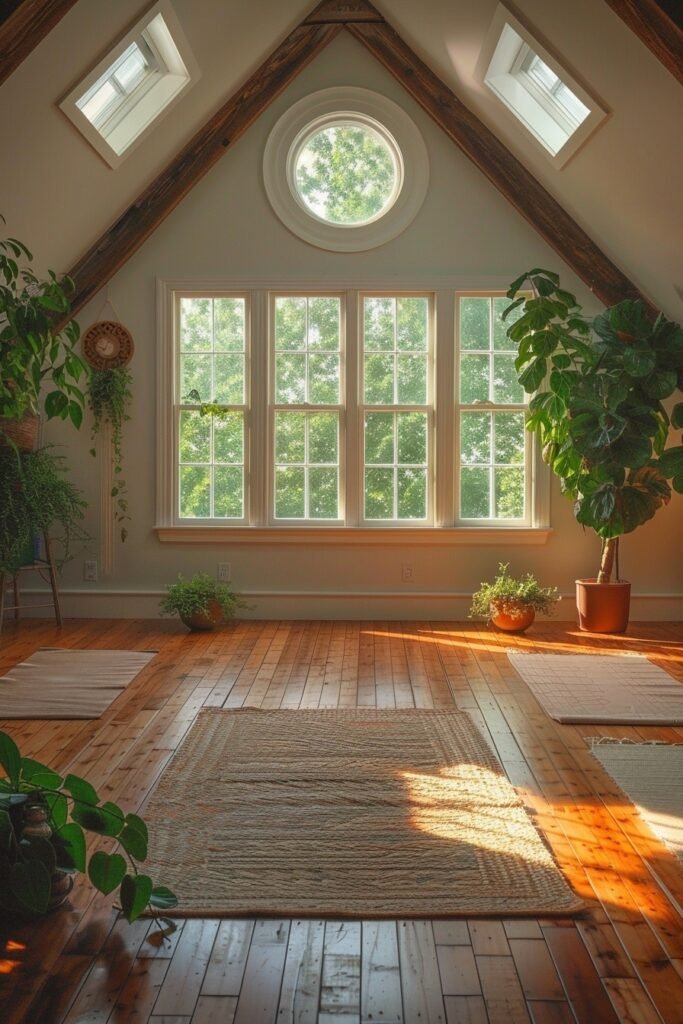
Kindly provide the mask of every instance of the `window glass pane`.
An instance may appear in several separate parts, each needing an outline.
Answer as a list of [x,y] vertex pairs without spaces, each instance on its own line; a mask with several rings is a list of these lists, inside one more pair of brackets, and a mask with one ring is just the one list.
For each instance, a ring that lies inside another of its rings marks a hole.
[[314,468],[309,469],[309,517],[315,519],[338,519],[338,472],[336,468]]
[[182,298],[180,305],[180,349],[184,352],[207,352],[211,350],[212,344],[212,300],[208,298]]
[[397,349],[407,351],[427,351],[428,307],[427,298],[398,298],[397,303]]
[[211,422],[209,417],[202,417],[198,412],[190,411],[182,411],[180,417],[180,442],[179,446],[181,463],[202,463],[210,461],[210,450]]
[[365,518],[369,520],[376,519],[392,519],[394,512],[394,470],[387,468],[365,468]]
[[460,301],[460,341],[461,349],[466,350],[479,349],[488,350],[490,346],[490,298],[462,297]]
[[423,414],[399,414],[397,415],[398,423],[398,463],[402,465],[427,465],[427,416]]
[[228,518],[239,519],[243,518],[244,513],[243,471],[241,466],[214,466],[214,516],[218,518]]
[[201,401],[210,401],[212,397],[212,357],[208,355],[188,355],[182,354],[180,358],[181,367],[180,384],[180,395],[182,400],[191,401],[188,397],[190,391],[194,389],[199,395]]
[[524,473],[523,469],[504,468],[495,470],[495,482],[496,518],[524,518]]
[[461,461],[465,464],[489,464],[491,457],[491,413],[463,412],[460,419],[460,453]]
[[517,374],[514,363],[515,357],[511,355],[495,355],[493,361],[494,376],[493,389],[493,400],[500,404],[521,404],[524,400],[524,390],[518,382]]
[[308,358],[308,401],[313,404],[339,404],[339,379],[340,375],[339,354],[311,354]]
[[306,356],[302,354],[278,354],[276,358],[276,390],[275,399],[277,403],[286,404],[301,404],[305,402],[306,380]]
[[281,350],[304,350],[306,346],[307,303],[305,298],[294,297],[276,298],[275,307],[275,348]]
[[309,433],[308,444],[308,461],[312,464],[331,464],[336,466],[338,459],[338,417],[336,413],[317,413],[309,415],[308,420]]
[[511,305],[511,300],[506,297],[494,297],[493,302],[494,318],[493,316],[494,349],[501,351],[513,351],[517,355],[517,345],[507,335],[507,331],[523,314],[523,305],[517,306],[508,316],[505,320],[502,319],[503,313]]
[[340,299],[332,297],[314,297],[309,300],[308,321],[308,346],[312,349],[338,350],[340,346]]
[[181,466],[179,474],[180,478],[180,516],[184,518],[209,518],[211,513],[210,506],[210,466]]
[[298,154],[294,171],[296,189],[305,206],[321,220],[334,224],[358,225],[371,221],[387,207],[393,198],[397,169],[393,155],[383,136],[364,123],[339,121],[315,131],[309,136]]
[[277,518],[305,518],[305,468],[295,468],[277,467],[275,473],[275,514]]
[[244,460],[244,422],[243,413],[229,413],[225,418],[214,418],[213,424],[214,436],[214,461],[217,463],[242,464]]
[[244,404],[244,356],[240,354],[222,354],[214,357],[214,401],[221,404],[234,405]]
[[510,464],[522,464],[524,460],[525,446],[524,413],[494,413],[495,435],[495,463]]
[[218,351],[245,350],[245,304],[244,299],[236,298],[220,298],[214,300],[214,349]]
[[124,98],[111,82],[106,81],[87,99],[81,99],[76,104],[92,125],[97,126],[106,119],[109,112],[113,112]]
[[138,46],[134,42],[122,56],[119,61],[113,76],[124,91],[129,92],[144,78],[148,67],[147,59]]
[[277,412],[275,418],[275,458],[277,463],[305,463],[305,414],[296,412]]
[[365,355],[365,362],[364,385],[365,402],[369,404],[394,404],[394,380],[395,368],[393,355]]
[[369,464],[394,463],[394,415],[390,413],[367,413],[365,417],[365,462]]
[[425,519],[427,514],[427,485],[426,470],[413,468],[407,469],[399,468],[397,474],[398,519]]
[[460,514],[462,519],[485,518],[490,518],[489,502],[490,494],[490,472],[488,468],[470,467],[465,467],[461,470],[460,479]]
[[398,355],[397,359],[398,379],[398,404],[426,404],[427,398],[427,357],[420,355]]
[[485,355],[462,355],[460,362],[460,401],[466,404],[471,404],[478,401],[489,401],[489,357]]
[[365,298],[364,303],[364,346],[366,351],[394,350],[394,321],[395,303],[393,298]]

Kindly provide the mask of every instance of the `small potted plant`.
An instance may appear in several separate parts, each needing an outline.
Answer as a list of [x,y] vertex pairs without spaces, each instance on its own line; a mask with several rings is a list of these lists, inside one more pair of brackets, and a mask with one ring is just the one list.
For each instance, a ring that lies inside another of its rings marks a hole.
[[509,563],[500,563],[497,575],[492,582],[481,583],[480,587],[473,595],[469,618],[483,617],[500,629],[509,632],[523,632],[534,622],[536,612],[553,615],[556,603],[559,599],[556,588],[543,588],[530,572],[516,579],[508,571]]
[[74,286],[72,280],[66,276],[60,278],[52,271],[48,271],[47,279],[40,280],[29,265],[34,256],[21,241],[10,238],[0,241],[0,410],[0,443],[9,442],[19,448],[33,449],[37,435],[41,393],[46,387],[43,405],[47,418],[69,419],[77,427],[81,425],[85,399],[79,383],[81,377],[87,378],[89,368],[74,349],[80,333],[77,323],[71,319],[60,332],[54,326],[68,313]]
[[178,614],[185,625],[192,630],[210,630],[220,623],[233,617],[238,607],[242,606],[241,600],[229,586],[216,580],[205,573],[197,573],[189,581],[179,574],[177,582],[167,586],[166,593],[160,604],[161,612],[167,614]]
[[[5,773],[0,778],[0,910],[22,916],[39,916],[64,904],[71,890],[76,872],[86,873],[95,888],[104,894],[117,893],[124,917],[131,923],[149,908],[152,912],[168,910],[177,905],[177,898],[168,888],[155,886],[149,876],[139,871],[139,864],[147,859],[148,831],[145,822],[136,814],[126,813],[112,801],[101,803],[97,792],[89,782],[73,774],[61,775],[33,759],[23,757],[10,735],[0,731],[0,767]],[[87,856],[87,837],[89,833],[116,841],[122,852],[109,853],[100,848]]]

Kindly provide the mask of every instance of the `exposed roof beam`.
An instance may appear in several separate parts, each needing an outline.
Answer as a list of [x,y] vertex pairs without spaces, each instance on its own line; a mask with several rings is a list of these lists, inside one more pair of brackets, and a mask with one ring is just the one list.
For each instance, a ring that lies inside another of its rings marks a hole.
[[300,25],[275,49],[261,66],[215,115],[204,125],[154,181],[88,251],[69,272],[77,286],[72,302],[73,314],[83,307],[143,243],[198,182],[296,76],[341,29],[339,25]]
[[678,81],[683,85],[683,30],[655,0],[605,0],[615,12],[652,52]]
[[9,13],[0,11],[0,86],[9,76],[72,7],[77,0],[21,0],[21,2],[10,4]]
[[69,272],[77,284],[71,311],[75,314],[101,289],[222,155],[343,27],[347,29],[390,71],[422,107],[607,306],[624,298],[645,298],[526,169],[430,69],[415,54],[367,0],[324,0],[273,52],[242,88],[222,107]]
[[443,130],[589,287],[606,306],[627,298],[640,298],[652,310],[651,304],[639,290],[608,258],[583,230],[520,162],[411,49],[391,26],[385,22],[347,25],[347,29],[384,65]]

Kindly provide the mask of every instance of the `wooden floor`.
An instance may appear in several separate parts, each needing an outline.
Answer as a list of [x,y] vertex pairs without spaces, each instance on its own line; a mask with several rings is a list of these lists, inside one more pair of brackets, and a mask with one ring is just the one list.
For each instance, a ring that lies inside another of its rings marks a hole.
[[0,929],[0,1019],[3,1024],[120,1024],[124,1022],[167,1024],[359,1024],[462,1024],[617,1024],[683,1024],[683,866],[654,838],[590,754],[585,737],[598,734],[683,743],[683,729],[568,726],[549,720],[507,662],[505,646],[542,651],[643,651],[683,682],[683,631],[680,624],[634,624],[624,637],[601,638],[579,633],[566,623],[539,623],[525,637],[510,638],[470,624],[410,622],[240,622],[211,634],[189,635],[176,623],[69,620],[60,631],[49,623],[27,620],[0,635],[0,673],[42,646],[160,650],[160,654],[97,722],[0,722],[20,743],[23,754],[87,776],[105,796],[137,810],[202,707],[453,707],[466,709],[487,737],[545,835],[563,872],[590,907],[578,920],[340,922],[284,920],[185,920],[165,943],[145,920],[130,926],[117,920],[109,897],[95,897],[85,881],[72,894],[71,906],[32,926]]

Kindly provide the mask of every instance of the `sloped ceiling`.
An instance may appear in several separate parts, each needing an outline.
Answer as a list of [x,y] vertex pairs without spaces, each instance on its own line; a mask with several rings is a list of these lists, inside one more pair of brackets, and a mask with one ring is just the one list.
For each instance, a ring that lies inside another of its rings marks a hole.
[[[522,0],[511,9],[611,113],[610,118],[561,171],[556,171],[540,152],[527,145],[515,121],[501,114],[497,102],[475,81],[474,72],[483,40],[497,5],[496,0],[377,0],[375,5],[415,51],[493,131],[628,277],[672,318],[683,319],[683,205],[679,183],[683,141],[680,130],[683,92],[677,82],[602,0]],[[311,9],[312,4],[298,0],[259,0],[257,17],[253,0],[172,0],[202,71],[202,77],[169,118],[163,121],[115,172],[108,168],[60,112],[56,104],[147,8],[136,0],[103,5],[100,0],[79,0],[72,9],[0,89],[0,130],[5,143],[0,172],[0,210],[8,220],[8,229],[36,251],[38,265],[64,271],[76,261],[262,61],[274,47]]]

